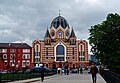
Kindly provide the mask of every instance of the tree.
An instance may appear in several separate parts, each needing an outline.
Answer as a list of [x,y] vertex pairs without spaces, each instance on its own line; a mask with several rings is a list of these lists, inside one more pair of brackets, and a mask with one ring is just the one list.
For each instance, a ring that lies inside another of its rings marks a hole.
[[93,26],[92,25],[90,30],[89,28],[90,35],[89,39],[88,37],[90,45],[92,46],[91,50],[93,53],[93,54],[97,55],[97,59],[98,58],[101,60],[102,64],[108,65],[112,70],[114,69],[119,71],[120,73],[120,60],[119,62],[120,58],[120,15],[116,14],[118,13],[112,14],[113,13],[109,14],[108,13],[106,20],[99,24]]

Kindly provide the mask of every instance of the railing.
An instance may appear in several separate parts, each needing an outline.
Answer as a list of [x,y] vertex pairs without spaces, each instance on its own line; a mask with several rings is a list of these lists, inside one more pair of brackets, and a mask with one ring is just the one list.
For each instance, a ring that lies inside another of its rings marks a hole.
[[107,83],[120,83],[120,75],[115,73],[108,70],[100,70],[100,74],[104,79]]

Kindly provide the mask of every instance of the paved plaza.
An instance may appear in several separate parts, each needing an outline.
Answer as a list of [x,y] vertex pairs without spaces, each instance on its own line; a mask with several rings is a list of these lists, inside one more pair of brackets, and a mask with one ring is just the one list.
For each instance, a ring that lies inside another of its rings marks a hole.
[[[87,74],[87,72],[82,73],[84,74],[76,74],[62,75],[56,75],[45,77],[45,78],[44,82],[41,82],[40,78],[25,80],[21,81],[9,82],[12,83],[92,83],[91,74]],[[97,74],[97,82],[95,83],[106,83],[102,77],[101,78],[100,74]]]

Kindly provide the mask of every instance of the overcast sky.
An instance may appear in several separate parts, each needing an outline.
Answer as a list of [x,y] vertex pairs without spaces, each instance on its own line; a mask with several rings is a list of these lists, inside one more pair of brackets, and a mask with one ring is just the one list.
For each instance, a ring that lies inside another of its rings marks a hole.
[[54,18],[58,16],[59,12],[60,9],[61,11],[61,16],[63,16],[68,22],[71,30],[72,26],[73,27],[78,40],[82,39],[86,39],[87,40],[89,36],[89,29],[94,25],[100,23],[104,20],[105,20],[108,13],[116,13],[120,14],[120,0],[0,0],[0,43],[7,42],[25,42],[31,45],[33,40],[39,39],[43,39],[44,36],[46,31],[47,27],[49,28],[51,23]]

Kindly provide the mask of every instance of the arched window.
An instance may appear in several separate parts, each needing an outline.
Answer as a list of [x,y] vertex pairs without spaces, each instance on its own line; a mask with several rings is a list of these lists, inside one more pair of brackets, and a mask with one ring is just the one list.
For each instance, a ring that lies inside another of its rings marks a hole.
[[59,68],[62,68],[62,64],[59,64]]
[[37,53],[38,51],[38,44],[36,47]]
[[46,64],[46,67],[48,67],[48,64]]
[[56,65],[57,64],[53,63],[52,68],[55,69],[56,69]]
[[48,56],[48,48],[46,48],[46,56]]
[[75,64],[73,64],[73,69],[75,69]]
[[58,45],[56,49],[56,54],[59,55],[64,55],[64,47],[62,45]]

